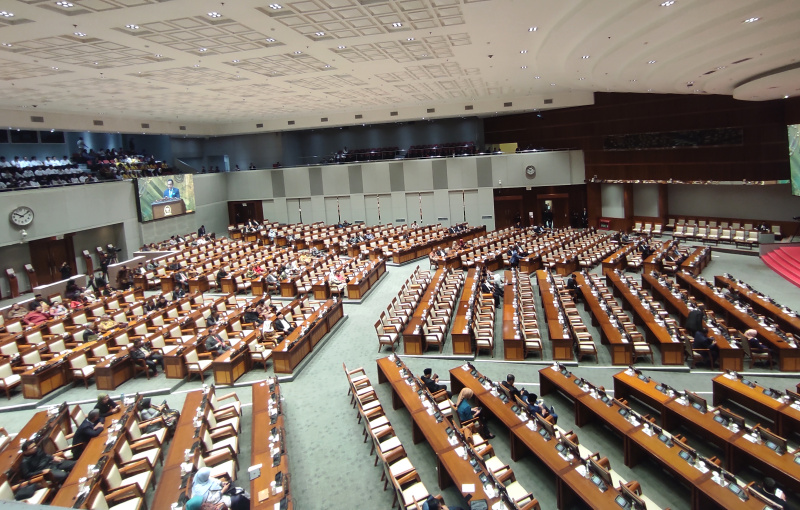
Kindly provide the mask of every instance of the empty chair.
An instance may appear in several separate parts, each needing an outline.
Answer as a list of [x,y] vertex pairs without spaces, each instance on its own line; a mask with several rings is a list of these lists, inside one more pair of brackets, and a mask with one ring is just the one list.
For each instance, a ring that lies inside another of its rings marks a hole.
[[13,373],[10,362],[6,362],[1,364],[0,365],[0,386],[6,393],[8,399],[10,400],[10,391],[21,384],[21,376]]
[[70,359],[70,364],[73,375],[74,378],[83,380],[86,389],[88,389],[88,380],[94,376],[94,366],[90,365],[85,353],[81,353],[81,354]]
[[189,377],[190,380],[193,373],[200,375],[202,381],[204,379],[204,375],[211,367],[213,361],[206,359],[200,359],[196,350],[197,349],[192,349],[184,355],[185,362]]
[[379,341],[379,348],[378,352],[380,352],[384,345],[389,345],[393,353],[395,350],[395,345],[399,343],[399,335],[396,331],[392,331],[386,330],[380,320],[374,325]]

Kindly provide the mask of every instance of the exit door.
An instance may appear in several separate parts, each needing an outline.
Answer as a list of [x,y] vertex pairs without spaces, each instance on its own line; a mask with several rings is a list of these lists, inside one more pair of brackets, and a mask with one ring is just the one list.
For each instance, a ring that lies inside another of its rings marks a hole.
[[44,285],[61,280],[60,266],[66,261],[70,266],[73,274],[77,273],[76,263],[75,259],[72,235],[66,235],[63,239],[49,238],[31,241],[28,243],[32,265],[36,274],[39,285]]

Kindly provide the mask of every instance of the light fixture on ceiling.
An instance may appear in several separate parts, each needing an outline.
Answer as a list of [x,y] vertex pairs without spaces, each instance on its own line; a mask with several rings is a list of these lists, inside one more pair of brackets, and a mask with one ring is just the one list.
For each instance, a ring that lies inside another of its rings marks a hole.
[[688,83],[687,81],[687,86],[693,86],[694,84],[694,82],[693,81],[689,81]]
[[318,37],[321,37],[325,35],[325,33],[323,32],[317,32],[314,34]]
[[789,95],[785,95],[784,98],[784,99],[788,99],[790,96]]
[[273,38],[268,38],[267,37],[266,42],[271,43],[275,42],[276,40]]
[[234,60],[231,62],[235,63],[239,63],[241,61],[238,59]]
[[330,68],[331,66],[326,64],[324,67],[325,68]]
[[196,68],[200,67],[200,64],[196,64],[192,67]]
[[529,27],[528,32],[535,32],[539,29],[538,28],[537,26],[531,26],[533,27]]
[[579,81],[583,81],[587,78],[584,77],[581,77],[580,76]]
[[393,22],[395,23],[392,23],[392,27],[397,28],[398,28],[402,27],[402,23],[397,22]]
[[213,12],[209,12],[208,15],[209,17],[214,18],[220,18],[222,15],[219,13],[215,11]]
[[522,54],[526,54],[527,52],[527,50],[521,50],[520,53]]
[[135,30],[139,29],[139,26],[134,24],[130,24],[126,25],[126,28],[130,30]]
[[535,76],[535,79],[539,79],[542,77],[538,76]]
[[8,47],[12,47],[13,45],[9,43],[2,43],[2,46]]
[[589,59],[590,57],[590,55],[584,55],[583,54],[582,59]]
[[521,69],[527,69],[527,66],[521,66]]
[[277,10],[282,9],[282,6],[280,4],[274,3],[273,4],[269,4],[269,7],[273,9],[273,10]]
[[760,17],[753,17],[746,19],[742,22],[745,23],[752,23],[757,21],[761,19]]
[[551,86],[556,86],[556,83],[550,83]]
[[294,54],[297,55],[302,54],[302,51],[295,51]]
[[155,54],[155,57],[158,58],[162,58],[163,55],[161,54]]
[[669,0],[662,2],[660,5],[663,7],[668,7],[673,5],[674,3],[675,5],[675,0]]
[[10,12],[6,11],[0,11],[0,16],[7,17],[14,17],[14,14]]
[[718,70],[722,70],[726,68],[726,66],[721,66],[717,67]]
[[99,63],[97,62],[92,63],[95,65],[99,65]]
[[80,32],[74,32],[74,35],[78,37],[85,37],[87,34]]
[[648,64],[654,64],[658,61],[654,60],[650,60],[649,62],[648,60]]
[[630,82],[635,82],[638,80],[635,79],[631,79]]
[[51,67],[52,70],[57,70],[60,68],[56,67]]
[[409,38],[407,38],[407,41],[413,41],[416,39],[412,37]]
[[202,53],[202,52],[206,52],[208,51],[207,48],[199,48],[199,50],[198,51]]
[[57,0],[56,5],[65,8],[70,8],[74,6],[72,3],[64,1],[58,1]]
[[347,47],[345,46],[338,46],[338,49],[344,49]]

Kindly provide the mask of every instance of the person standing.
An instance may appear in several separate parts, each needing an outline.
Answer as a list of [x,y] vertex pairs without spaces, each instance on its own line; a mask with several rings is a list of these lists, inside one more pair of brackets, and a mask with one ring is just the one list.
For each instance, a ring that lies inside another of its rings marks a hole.
[[68,280],[72,277],[72,272],[71,268],[67,262],[63,262],[59,269],[59,270],[61,274],[61,279],[64,280]]

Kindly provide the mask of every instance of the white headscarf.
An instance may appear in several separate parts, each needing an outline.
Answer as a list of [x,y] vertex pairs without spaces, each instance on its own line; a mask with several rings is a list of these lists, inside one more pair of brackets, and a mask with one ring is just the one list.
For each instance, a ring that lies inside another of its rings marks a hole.
[[198,470],[194,477],[192,487],[192,496],[199,496],[205,499],[208,492],[221,490],[221,485],[217,479],[210,476],[211,472],[211,468],[205,467]]

